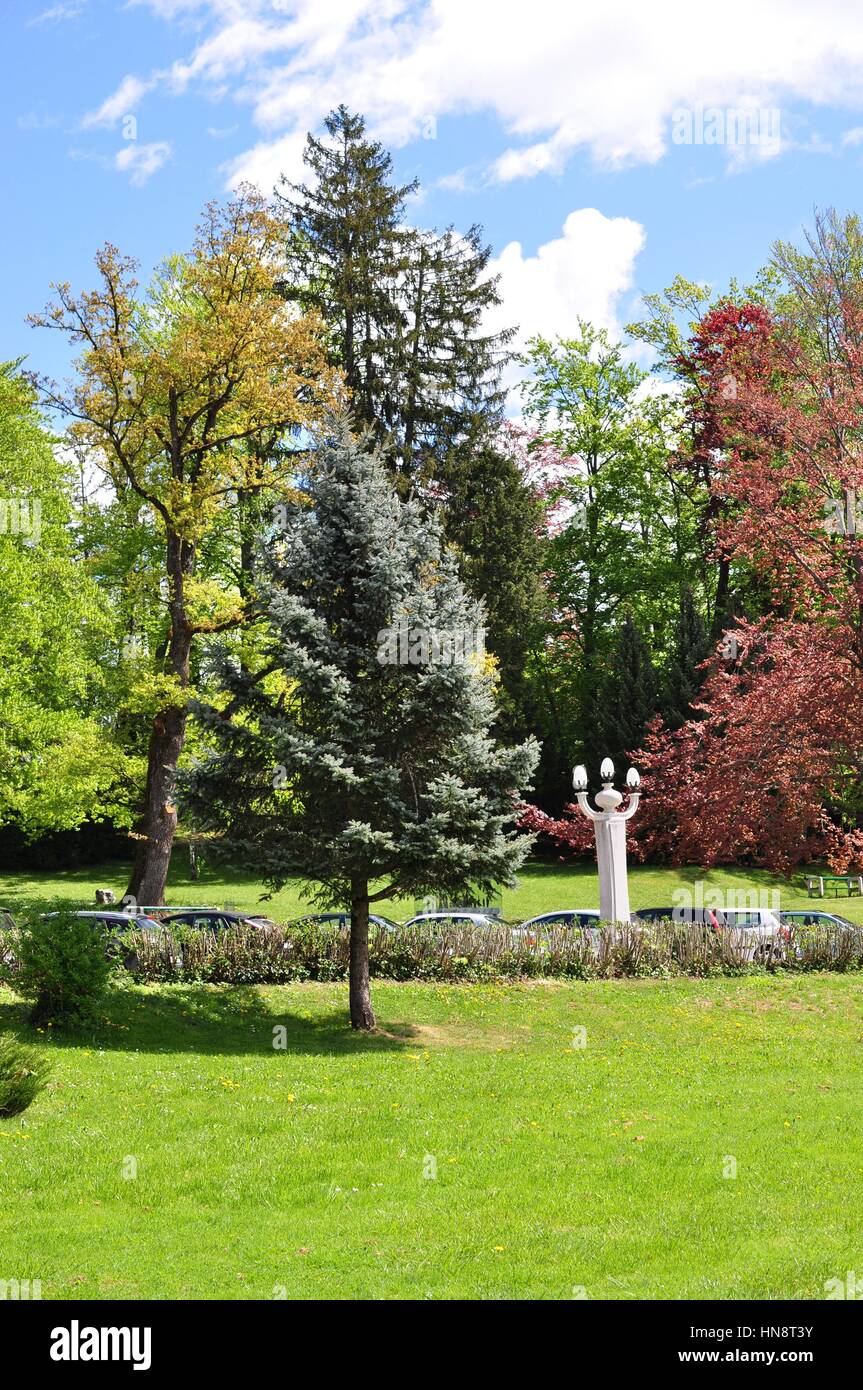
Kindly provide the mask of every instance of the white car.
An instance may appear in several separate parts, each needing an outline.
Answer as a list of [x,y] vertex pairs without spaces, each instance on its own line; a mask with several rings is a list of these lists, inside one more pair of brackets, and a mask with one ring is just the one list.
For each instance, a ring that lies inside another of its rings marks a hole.
[[525,921],[510,931],[514,941],[537,945],[548,933],[558,930],[581,932],[594,948],[597,946],[600,934],[599,927],[600,915],[597,909],[582,909],[557,910],[541,914]]
[[812,934],[818,934],[821,938],[821,948],[827,947],[834,958],[840,955],[840,945],[843,934],[849,932],[860,933],[860,926],[837,914],[823,911],[802,909],[804,910],[783,911],[780,915],[782,924],[781,931],[794,955],[799,959],[803,957],[806,939]]
[[700,924],[709,930],[720,932],[724,930],[739,932],[748,959],[765,961],[781,959],[784,954],[784,935],[778,912],[769,909],[697,908],[674,907],[670,908],[645,908],[632,914],[632,922],[647,924],[658,921],[667,921],[682,925]]
[[[308,914],[287,924],[289,928],[308,927],[336,927],[343,933],[349,933],[351,928],[351,914],[350,911],[328,912],[316,914]],[[370,913],[368,919],[369,925],[389,932],[398,930],[398,924],[390,919],[379,914]]]
[[422,913],[415,916],[405,923],[406,928],[428,926],[438,930],[443,930],[456,926],[472,925],[487,928],[497,927],[501,924],[487,913],[468,911],[441,911],[443,912]]
[[521,923],[518,929],[521,931],[540,930],[557,927],[578,928],[588,928],[597,924],[601,918],[598,909],[578,909],[556,910],[538,915]]

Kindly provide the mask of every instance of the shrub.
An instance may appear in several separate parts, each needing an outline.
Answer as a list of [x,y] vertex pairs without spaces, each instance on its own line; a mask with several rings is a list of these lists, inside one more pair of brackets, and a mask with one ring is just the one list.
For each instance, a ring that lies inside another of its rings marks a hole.
[[50,1062],[35,1049],[22,1044],[10,1035],[0,1035],[0,1118],[6,1118],[19,1114],[25,1110],[45,1087],[50,1070]]
[[81,1023],[89,1021],[99,1000],[105,991],[112,968],[111,949],[101,928],[91,919],[77,917],[70,905],[63,903],[45,911],[33,908],[22,925],[13,932],[4,934],[4,949],[0,963],[0,977],[24,998],[33,1000],[31,1022]]
[[[664,976],[727,976],[758,973],[779,967],[797,971],[820,969],[846,970],[863,968],[863,928],[852,928],[806,935],[793,933],[779,945],[780,956],[754,954],[751,937],[741,930],[711,931],[698,924],[659,923],[600,926],[586,933],[556,926],[525,937],[504,922],[489,928],[465,922],[434,931],[425,926],[370,930],[370,970],[374,977],[393,980],[468,981],[546,977],[582,979]],[[191,930],[130,933],[125,942],[136,961],[136,973],[145,980],[245,984],[274,984],[305,980],[340,981],[347,978],[349,958],[348,933],[301,921],[287,927],[236,927],[217,935]]]

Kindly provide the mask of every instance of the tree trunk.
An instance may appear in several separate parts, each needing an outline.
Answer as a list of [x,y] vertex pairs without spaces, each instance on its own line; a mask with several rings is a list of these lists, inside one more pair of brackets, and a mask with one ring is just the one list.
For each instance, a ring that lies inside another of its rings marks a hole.
[[368,937],[369,929],[369,901],[367,881],[358,879],[352,882],[349,991],[350,1005],[350,1020],[352,1028],[360,1030],[371,1030],[377,1025],[372,1007],[370,990]]
[[418,386],[419,356],[419,347],[423,322],[424,300],[425,249],[421,244],[412,348],[406,374],[408,385],[405,414],[405,425],[401,466],[404,477],[409,480],[413,475],[413,456]]
[[[187,716],[186,705],[165,706],[154,718],[150,737],[144,811],[135,863],[126,895],[145,907],[162,906],[177,824],[174,796],[176,772],[185,741]],[[184,581],[194,565],[194,548],[175,534],[169,533],[167,544],[167,570],[170,586],[169,608],[171,624],[165,665],[184,691],[188,687],[192,634],[186,614],[184,598]]]
[[728,611],[730,583],[730,561],[727,556],[723,556],[719,559],[717,584],[714,599],[714,611],[712,627],[712,633],[714,640],[718,640],[722,633],[729,616]]
[[174,707],[160,712],[154,720],[149,746],[145,811],[141,831],[144,837],[139,841],[135,864],[126,896],[145,906],[155,907],[163,904],[177,821],[176,811],[173,798],[177,764],[185,741],[186,710]]

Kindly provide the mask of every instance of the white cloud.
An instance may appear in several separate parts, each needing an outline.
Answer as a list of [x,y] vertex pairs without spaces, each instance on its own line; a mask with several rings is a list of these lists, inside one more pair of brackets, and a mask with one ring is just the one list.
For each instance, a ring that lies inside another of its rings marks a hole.
[[143,186],[151,176],[160,170],[170,157],[172,148],[169,142],[161,141],[142,144],[130,142],[114,155],[113,166],[117,171],[130,173],[130,181],[133,186]]
[[62,22],[73,20],[82,14],[85,8],[83,0],[60,0],[60,2],[42,12],[28,21],[28,27],[40,26],[46,24],[55,25]]
[[100,126],[111,127],[132,111],[142,98],[155,84],[156,78],[145,81],[132,74],[125,76],[117,88],[98,108],[84,116],[81,123],[83,128],[91,128]]
[[[493,332],[518,325],[513,347],[520,352],[536,334],[550,339],[575,336],[579,319],[591,322],[594,327],[606,329],[613,339],[621,338],[620,300],[633,287],[636,258],[646,242],[644,229],[638,222],[624,217],[607,217],[595,208],[584,208],[568,214],[560,237],[540,245],[535,255],[525,255],[520,242],[511,241],[489,265],[489,273],[500,277],[498,289],[503,303],[488,315],[486,329]],[[510,394],[510,409],[517,414],[521,404],[518,386],[524,368],[512,363],[503,373],[503,384]]]
[[[489,173],[504,181],[563,170],[574,151],[585,150],[602,166],[657,162],[669,146],[672,115],[681,108],[761,106],[780,109],[795,102],[863,108],[863,10],[845,0],[825,0],[816,8],[807,0],[729,0],[721,7],[696,6],[689,0],[607,0],[602,9],[547,0],[371,0],[137,0],[186,34],[195,29],[186,53],[138,84],[142,92],[156,81],[178,94],[190,89],[229,94],[250,105],[263,138],[228,169],[229,179],[270,178],[277,157],[290,157],[298,139],[340,101],[365,114],[375,135],[395,145],[415,138],[426,121],[468,113],[491,113],[504,132]],[[125,113],[131,103],[117,91],[89,120],[98,125]],[[737,169],[752,162],[739,147],[729,146],[728,165]]]
[[303,160],[305,137],[303,132],[294,132],[272,142],[264,141],[221,166],[229,187],[234,188],[241,183],[250,183],[268,193],[278,184],[282,176],[293,182],[302,182],[306,172]]
[[540,246],[534,256],[525,256],[520,242],[512,241],[490,264],[490,273],[500,275],[499,289],[503,303],[495,313],[494,329],[518,323],[518,346],[522,348],[529,338],[541,332],[546,337],[573,336],[579,317],[619,337],[620,331],[618,301],[633,285],[635,260],[645,243],[645,231],[639,223],[624,217],[607,217],[595,208],[572,211],[563,223],[562,236]]

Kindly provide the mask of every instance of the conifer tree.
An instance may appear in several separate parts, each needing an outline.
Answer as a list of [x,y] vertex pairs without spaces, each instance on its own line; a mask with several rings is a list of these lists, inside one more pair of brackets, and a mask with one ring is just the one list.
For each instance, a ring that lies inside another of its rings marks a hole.
[[620,628],[610,657],[608,670],[603,686],[598,722],[598,730],[602,744],[601,754],[610,756],[620,764],[641,746],[647,725],[657,711],[658,698],[657,681],[648,646],[629,610]]
[[415,182],[400,187],[392,182],[392,158],[380,144],[365,139],[364,120],[341,106],[325,119],[326,139],[308,135],[304,158],[310,176],[308,184],[296,185],[283,178],[276,193],[295,230],[288,243],[289,274],[282,287],[287,297],[317,311],[328,328],[331,361],[343,371],[351,396],[355,419],[369,426],[380,426],[383,400],[391,390],[394,348],[400,334],[399,284],[409,265],[409,233],[403,224],[404,200],[416,190]]
[[697,669],[710,653],[710,639],[705,624],[696,604],[691,588],[686,586],[681,590],[680,609],[675,627],[674,644],[666,671],[663,705],[664,722],[671,729],[680,728],[691,716],[691,707],[702,683],[704,674]]
[[489,437],[501,420],[504,398],[499,379],[513,330],[490,334],[485,328],[487,311],[500,304],[495,279],[486,275],[491,253],[477,225],[460,235],[450,228],[441,233],[407,226],[404,201],[418,189],[416,181],[399,187],[392,179],[392,158],[379,143],[366,139],[364,119],[341,106],[326,118],[324,140],[309,135],[304,158],[312,177],[302,186],[283,180],[277,193],[296,230],[290,247],[291,275],[283,291],[305,309],[317,309],[331,328],[331,361],[345,372],[356,420],[371,429],[405,483],[418,475],[434,478],[450,452],[482,426]]
[[271,624],[266,666],[255,676],[223,653],[216,672],[228,698],[217,706],[195,706],[211,749],[185,779],[184,802],[202,827],[221,832],[220,848],[275,887],[293,878],[312,882],[311,894],[320,905],[351,908],[350,1015],[354,1028],[372,1028],[368,940],[370,904],[394,895],[488,891],[511,880],[531,840],[512,831],[519,794],[531,777],[538,753],[533,739],[511,749],[497,745],[490,731],[495,719],[494,680],[473,644],[485,621],[481,607],[466,593],[435,521],[414,501],[400,500],[380,458],[357,444],[343,421],[335,421],[330,438],[318,445],[304,486],[310,505],[290,514],[284,531],[271,537],[262,557],[262,602]]

